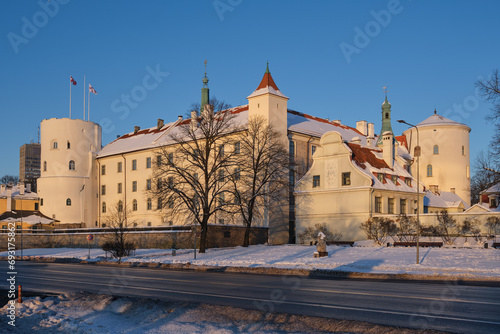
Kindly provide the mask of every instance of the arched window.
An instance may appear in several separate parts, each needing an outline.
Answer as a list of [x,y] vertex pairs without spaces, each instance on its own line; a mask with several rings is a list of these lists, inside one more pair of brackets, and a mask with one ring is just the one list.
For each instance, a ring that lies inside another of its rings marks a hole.
[[69,206],[71,206],[71,200],[69,197],[66,201],[66,205]]
[[432,177],[432,165],[428,164],[430,165],[427,165],[427,175],[428,177]]
[[54,141],[53,144],[53,149],[58,149],[58,145],[57,141]]
[[147,210],[152,210],[152,202],[151,198],[148,198],[147,201]]
[[386,113],[385,115],[385,119],[389,119],[389,113]]
[[47,171],[47,163],[45,160],[43,166],[43,171]]
[[134,199],[133,202],[133,211],[137,211],[138,206],[137,202],[138,201]]
[[157,207],[157,209],[162,209],[162,198],[158,198]]
[[69,160],[69,170],[75,170],[75,163],[72,159],[70,162]]
[[71,148],[70,141],[67,141],[67,149],[70,149]]
[[120,200],[118,203],[118,212],[123,212],[123,202]]
[[433,150],[433,154],[437,155],[438,153],[439,155],[439,149],[438,145],[434,145]]
[[106,202],[102,202],[102,213],[106,213]]

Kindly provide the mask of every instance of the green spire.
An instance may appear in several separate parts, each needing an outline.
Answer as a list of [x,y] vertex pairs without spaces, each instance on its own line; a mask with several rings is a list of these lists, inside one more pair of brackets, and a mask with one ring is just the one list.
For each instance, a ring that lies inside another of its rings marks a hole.
[[267,66],[266,70],[265,74],[266,73],[270,74],[269,67],[269,62],[267,62]]
[[201,101],[200,112],[203,112],[205,105],[209,104],[209,92],[208,83],[209,79],[207,77],[206,69],[207,65],[207,61],[206,59],[204,63],[205,65],[205,72],[204,77],[202,80],[203,84],[203,88],[201,90],[202,92],[201,97]]
[[388,101],[387,96],[387,91],[386,93],[385,100],[383,104],[382,105],[382,128],[380,132],[379,137],[377,141],[377,145],[381,145],[382,143],[382,136],[385,132],[389,131],[393,134],[391,123],[391,105]]

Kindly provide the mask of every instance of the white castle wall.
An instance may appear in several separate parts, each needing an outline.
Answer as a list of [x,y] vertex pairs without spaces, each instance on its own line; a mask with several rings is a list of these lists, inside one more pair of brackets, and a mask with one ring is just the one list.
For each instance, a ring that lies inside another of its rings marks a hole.
[[[41,176],[38,180],[38,194],[44,204],[40,206],[40,211],[44,214],[59,220],[61,224],[72,223],[83,223],[88,227],[94,227],[97,220],[97,165],[94,158],[101,147],[101,141],[102,135],[101,128],[97,123],[75,119],[56,119],[52,118],[41,121]],[[74,169],[70,169],[70,161],[74,161]],[[67,199],[71,199],[71,205],[67,205]]]

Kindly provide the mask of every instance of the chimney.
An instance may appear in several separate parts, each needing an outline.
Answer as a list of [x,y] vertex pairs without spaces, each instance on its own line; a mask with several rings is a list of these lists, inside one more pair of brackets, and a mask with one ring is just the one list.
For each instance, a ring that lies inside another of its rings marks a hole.
[[29,183],[27,184],[26,185],[26,192],[31,192],[31,184]]
[[374,130],[374,123],[368,123],[367,126],[367,146],[372,147],[373,147],[375,143]]
[[157,130],[160,130],[164,125],[164,120],[162,119],[157,119]]
[[332,122],[336,124],[341,124],[341,120],[333,120]]
[[20,195],[24,195],[25,194],[25,190],[24,183],[20,182],[19,182],[17,186],[18,186],[18,190]]
[[430,191],[434,194],[439,195],[438,185],[430,185],[429,188]]
[[450,192],[454,194],[455,194],[455,188],[450,188]]
[[12,211],[12,198],[11,194],[12,192],[12,188],[7,188],[7,206],[6,211],[8,212]]
[[136,134],[140,129],[140,127],[138,126],[134,126],[134,134]]
[[179,115],[178,117],[178,121],[182,121],[183,118],[182,115]]
[[198,111],[194,110],[192,111],[191,112],[191,127],[193,130],[196,125],[197,123],[197,112]]
[[365,136],[367,136],[368,131],[367,126],[367,121],[364,120],[356,122],[356,129]]
[[382,134],[382,141],[383,159],[392,170],[394,163],[394,145],[393,143],[394,137],[392,133],[393,132],[387,131]]

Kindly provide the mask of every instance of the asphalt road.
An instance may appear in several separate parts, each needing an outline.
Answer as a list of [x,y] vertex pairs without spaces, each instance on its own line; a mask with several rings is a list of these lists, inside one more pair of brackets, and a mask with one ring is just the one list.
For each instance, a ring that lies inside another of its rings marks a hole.
[[[61,293],[81,291],[117,295],[148,297],[158,299],[208,303],[261,310],[267,312],[278,312],[363,321],[391,326],[439,330],[460,333],[500,333],[500,286],[493,284],[489,286],[474,284],[462,284],[458,282],[393,281],[349,279],[323,279],[292,276],[277,276],[212,272],[111,267],[91,265],[21,262],[16,262],[17,284],[22,284],[24,290]],[[7,289],[7,262],[2,262],[0,268],[0,289]]]

